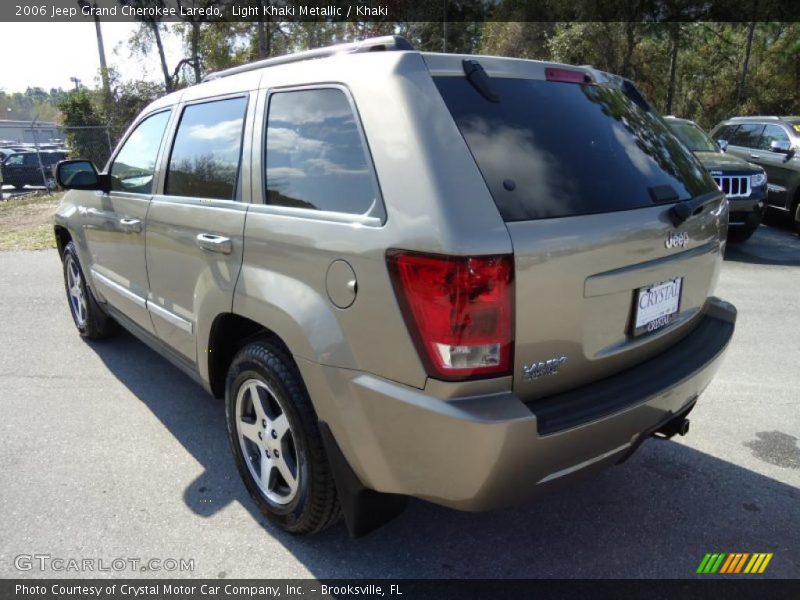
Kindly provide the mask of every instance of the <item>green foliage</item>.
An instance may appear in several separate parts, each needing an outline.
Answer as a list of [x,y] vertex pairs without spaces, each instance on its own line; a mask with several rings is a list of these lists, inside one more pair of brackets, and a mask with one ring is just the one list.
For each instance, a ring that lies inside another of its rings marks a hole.
[[[613,0],[615,6],[623,3],[626,13],[641,21],[628,23],[587,20],[594,15],[601,19],[605,4],[581,0],[566,4],[561,0],[503,0],[490,16],[503,21],[485,21],[489,4],[482,0],[462,0],[446,4],[450,21],[445,27],[441,21],[444,5],[437,2],[427,4],[431,20],[424,22],[385,23],[375,22],[283,22],[275,21],[224,23],[186,21],[169,25],[157,24],[159,32],[180,35],[186,57],[177,64],[168,65],[166,81],[159,85],[141,81],[121,82],[112,73],[111,106],[105,106],[100,97],[88,92],[71,97],[65,104],[72,120],[87,119],[112,124],[115,138],[146,104],[166,91],[190,85],[205,74],[266,57],[380,35],[398,34],[406,37],[421,51],[441,51],[445,37],[447,52],[492,54],[592,66],[631,78],[656,107],[664,112],[672,89],[671,113],[696,120],[706,129],[726,117],[739,114],[800,114],[800,23],[754,23],[747,69],[745,63],[749,23],[691,22],[690,5],[686,0],[669,0],[661,5],[641,0]],[[160,61],[153,23],[143,23],[128,43],[134,56],[158,66]],[[36,107],[56,104],[52,96],[62,91],[29,90],[24,97],[14,101],[21,115]],[[536,22],[539,14],[561,17],[561,22]],[[0,91],[0,111],[11,101]],[[192,0],[207,7],[221,0]],[[162,0],[117,0],[151,3]]]
[[728,116],[759,114],[800,114],[800,23],[756,23],[744,87],[739,91],[745,60],[748,23],[633,23],[599,22],[541,23],[497,22],[485,24],[480,49],[481,53],[514,56],[574,64],[590,64],[600,69],[629,77],[660,110],[666,110],[669,84],[673,35],[676,31],[678,47],[672,107],[672,114],[693,119],[707,129]]
[[39,87],[28,88],[25,92],[7,93],[0,89],[0,119],[21,120],[31,120],[35,118],[39,121],[60,122],[60,113],[58,109],[58,103],[65,93],[62,89],[53,88],[49,92]]
[[105,123],[104,116],[98,107],[100,103],[99,92],[89,90],[83,88],[67,93],[61,100],[59,105],[63,118],[63,124],[67,127],[80,127],[80,129],[65,129],[68,151],[70,156],[84,158],[93,162],[98,168],[102,168],[109,154],[109,143],[106,132],[102,127]]

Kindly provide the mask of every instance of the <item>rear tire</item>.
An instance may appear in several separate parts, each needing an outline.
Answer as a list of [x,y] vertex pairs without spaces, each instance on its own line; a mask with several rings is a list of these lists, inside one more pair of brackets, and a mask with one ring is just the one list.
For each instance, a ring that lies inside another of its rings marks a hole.
[[334,480],[317,423],[317,417],[297,367],[292,360],[277,344],[265,340],[250,343],[235,356],[227,375],[225,400],[228,437],[238,470],[249,493],[262,513],[274,524],[292,534],[307,534],[319,532],[336,523],[342,517]]
[[62,259],[65,287],[71,314],[76,327],[83,338],[88,339],[101,339],[109,337],[118,331],[118,327],[115,321],[107,315],[97,302],[91,290],[87,285],[74,243],[71,241],[65,246]]

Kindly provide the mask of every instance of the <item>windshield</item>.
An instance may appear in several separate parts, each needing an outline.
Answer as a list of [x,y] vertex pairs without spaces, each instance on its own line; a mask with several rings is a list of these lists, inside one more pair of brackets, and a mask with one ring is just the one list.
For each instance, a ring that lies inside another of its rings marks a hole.
[[642,107],[616,87],[506,78],[491,78],[491,88],[499,97],[499,102],[492,102],[481,96],[465,77],[435,77],[436,84],[478,165],[504,220],[515,221],[607,212],[653,206],[654,189],[668,185],[680,201],[717,189],[695,157],[677,141],[657,114]]
[[668,125],[672,131],[681,141],[685,145],[693,152],[721,152],[716,143],[699,127],[693,123],[681,121],[668,121]]

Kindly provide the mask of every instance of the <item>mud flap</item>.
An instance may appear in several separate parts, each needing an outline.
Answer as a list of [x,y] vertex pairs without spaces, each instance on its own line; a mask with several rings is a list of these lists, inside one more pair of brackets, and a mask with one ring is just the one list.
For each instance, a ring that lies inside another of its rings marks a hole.
[[320,421],[319,426],[323,441],[334,478],[347,529],[352,538],[361,537],[384,525],[404,511],[409,498],[403,495],[380,493],[365,487],[353,471],[340,449],[327,423]]

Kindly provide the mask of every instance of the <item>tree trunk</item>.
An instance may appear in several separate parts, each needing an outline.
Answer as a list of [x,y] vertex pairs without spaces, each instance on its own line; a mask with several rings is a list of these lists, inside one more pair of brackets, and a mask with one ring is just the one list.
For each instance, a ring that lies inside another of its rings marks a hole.
[[194,72],[195,84],[200,83],[201,79],[201,72],[199,56],[199,45],[200,23],[195,21],[191,23],[191,55]]
[[748,26],[748,31],[745,52],[741,75],[737,91],[737,95],[736,106],[739,107],[745,98],[745,91],[746,79],[748,72],[751,53],[752,42],[756,23],[752,20]]
[[159,54],[162,70],[164,78],[166,91],[169,93],[173,90],[172,81],[168,68],[164,49],[160,34],[159,21],[150,21],[150,25],[154,36]]
[[631,78],[631,67],[633,52],[635,48],[636,44],[635,28],[638,24],[632,21],[625,24],[626,44],[621,71],[621,75],[627,78]]
[[95,16],[94,20],[95,22],[96,34],[99,57],[103,90],[106,101],[108,101],[110,97],[110,87],[109,76],[106,59],[104,48],[104,45],[99,17]]
[[258,48],[258,58],[262,59],[268,56],[266,24],[265,26],[263,7],[263,0],[258,0],[258,7],[257,34]]
[[671,29],[670,72],[667,93],[667,98],[665,111],[668,115],[673,113],[673,103],[675,90],[677,66],[678,53],[680,41],[680,23],[673,23]]

